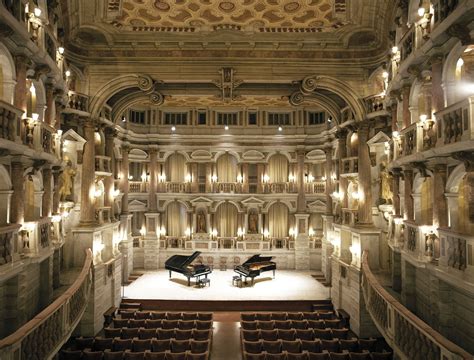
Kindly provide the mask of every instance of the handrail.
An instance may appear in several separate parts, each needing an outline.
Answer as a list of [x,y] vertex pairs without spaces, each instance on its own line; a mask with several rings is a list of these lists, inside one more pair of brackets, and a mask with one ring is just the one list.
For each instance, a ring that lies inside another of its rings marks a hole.
[[[32,319],[22,326],[14,333],[1,340],[0,341],[0,357],[3,359],[24,359],[23,354],[33,351],[37,353],[40,358],[48,358],[52,357],[62,344],[67,339],[81,317],[80,315],[85,309],[90,292],[92,279],[92,262],[93,258],[91,249],[87,249],[84,265],[78,277],[74,282],[64,293]],[[41,338],[40,334],[32,334],[36,331],[48,331],[54,326],[52,339]],[[34,341],[37,340],[42,342],[43,346],[39,349],[32,348],[33,343],[25,343],[27,339]],[[44,324],[50,319],[54,320],[55,324]],[[28,339],[31,334],[34,339]],[[85,285],[84,291],[80,289]],[[83,309],[76,305],[82,305]],[[77,299],[76,295],[82,296]]]
[[[389,344],[396,347],[401,351],[401,347],[397,340],[397,336],[393,334],[398,332],[392,330],[396,325],[396,315],[402,318],[411,325],[414,329],[418,331],[436,346],[440,348],[439,357],[440,360],[444,358],[441,349],[445,350],[444,356],[446,352],[465,360],[472,360],[473,356],[443,336],[415,315],[398,301],[386,290],[382,286],[371,272],[368,261],[368,253],[367,249],[362,256],[363,294],[367,309],[373,320]],[[386,305],[387,317],[388,320],[386,324],[380,324],[370,310],[371,300],[367,286],[371,287]],[[410,354],[403,353],[410,360]],[[409,336],[416,336],[412,332]],[[394,314],[389,314],[392,310]]]

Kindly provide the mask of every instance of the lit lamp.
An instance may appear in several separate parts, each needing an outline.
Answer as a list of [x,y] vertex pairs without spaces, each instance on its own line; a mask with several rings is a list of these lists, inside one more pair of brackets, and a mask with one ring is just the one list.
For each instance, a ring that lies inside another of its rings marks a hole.
[[243,181],[243,176],[240,174],[238,174],[237,177],[237,181],[238,183],[242,183]]
[[268,183],[270,179],[268,175],[266,173],[263,177],[263,182]]
[[213,229],[212,233],[212,237],[215,238],[216,238],[218,234],[217,229]]
[[185,182],[190,183],[192,179],[191,175],[189,174],[188,173],[185,177]]
[[215,174],[211,176],[211,181],[213,182],[217,182],[218,179],[216,174]]
[[295,180],[295,176],[292,174],[290,174],[289,177],[289,182],[294,182]]

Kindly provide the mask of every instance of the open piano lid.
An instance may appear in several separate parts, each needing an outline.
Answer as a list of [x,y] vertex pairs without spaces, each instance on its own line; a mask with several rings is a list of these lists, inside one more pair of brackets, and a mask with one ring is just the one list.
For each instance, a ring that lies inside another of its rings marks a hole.
[[192,255],[188,256],[182,255],[175,255],[166,261],[168,263],[171,259],[171,263],[167,264],[169,265],[176,266],[174,267],[184,268],[193,262],[201,253],[200,251],[195,251]]
[[268,262],[272,260],[273,256],[269,256],[263,257],[259,255],[261,254],[257,254],[252,256],[243,263],[242,265],[248,265],[253,263],[262,262]]

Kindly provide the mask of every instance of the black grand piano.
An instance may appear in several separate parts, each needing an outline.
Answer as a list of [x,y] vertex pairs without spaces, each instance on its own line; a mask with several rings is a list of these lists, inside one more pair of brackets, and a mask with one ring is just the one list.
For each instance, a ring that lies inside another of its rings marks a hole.
[[190,264],[202,253],[196,250],[192,255],[188,256],[184,255],[174,255],[167,259],[165,263],[165,267],[169,272],[170,279],[172,271],[180,273],[187,277],[188,281],[188,286],[192,285],[191,284],[191,278],[194,277],[196,278],[196,283],[198,283],[200,278],[204,276],[206,278],[212,271],[210,267],[206,265],[200,264]]
[[273,257],[269,256],[265,257],[258,254],[254,255],[242,264],[235,267],[234,271],[239,274],[241,278],[245,278],[245,282],[249,276],[250,277],[253,285],[254,283],[254,278],[259,275],[263,272],[273,270],[273,279],[275,276],[276,266],[275,262],[271,261]]

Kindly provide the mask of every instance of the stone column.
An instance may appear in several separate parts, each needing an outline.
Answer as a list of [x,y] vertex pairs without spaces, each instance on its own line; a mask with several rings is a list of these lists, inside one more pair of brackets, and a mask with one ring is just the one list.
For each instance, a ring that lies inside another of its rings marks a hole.
[[42,210],[42,216],[45,217],[51,217],[52,213],[52,170],[49,168],[43,168],[43,185],[44,193],[43,191]]
[[364,121],[359,124],[358,133],[358,157],[359,155],[358,163],[359,189],[360,197],[358,203],[358,224],[372,224],[372,200],[371,177],[371,165],[369,152],[369,148],[367,144],[369,132],[369,121]]
[[242,176],[243,180],[242,191],[244,193],[249,193],[249,173],[248,168],[249,170],[249,164],[247,163],[243,163],[242,166]]
[[80,219],[80,224],[83,226],[92,226],[96,223],[95,218],[95,128],[94,121],[88,117],[84,122],[84,135],[86,142],[83,149],[82,175],[81,180],[81,196]]
[[306,200],[304,184],[304,172],[305,150],[301,149],[297,151],[298,174],[298,189],[297,208],[297,212],[300,213],[305,213],[306,211]]
[[206,185],[205,183],[206,192],[208,193],[212,192],[212,180],[211,178],[213,174],[212,173],[212,163],[206,163]]
[[199,182],[198,175],[198,163],[191,163],[191,180],[192,178],[191,187],[191,192],[194,193],[198,193],[199,191],[199,185],[198,180]]
[[391,111],[391,130],[394,131],[398,131],[398,102],[397,98],[392,98],[391,101],[390,109]]
[[[343,191],[344,196],[341,202],[341,206],[339,208],[337,212],[337,217],[342,220],[342,208],[347,206],[347,198],[348,200],[347,192],[348,182],[346,177],[339,176],[343,173],[343,167],[344,165],[342,160],[347,157],[347,144],[346,146],[347,136],[348,132],[346,128],[342,128],[336,133],[336,137],[338,140],[338,155],[339,185],[339,191]],[[331,174],[326,174],[326,177],[331,176]],[[331,223],[333,220],[331,217]]]
[[129,182],[129,145],[122,145],[122,164],[121,162],[122,169],[122,177],[121,181],[123,197],[122,195],[122,214],[128,214],[128,204]]
[[410,106],[409,102],[410,98],[411,85],[409,84],[405,84],[402,88],[403,109],[403,127],[406,128],[410,126],[411,124],[411,117]]
[[399,185],[401,174],[401,169],[399,168],[394,168],[392,171],[392,179],[393,199],[394,215],[396,216],[400,216],[401,214],[399,190]]
[[332,157],[332,147],[327,147],[323,150],[325,151],[326,159],[326,215],[332,216],[333,212],[333,204],[332,200],[333,186],[333,182],[332,177],[331,175],[333,170]]
[[437,56],[433,56],[430,60],[431,66],[431,77],[432,75],[431,81],[432,85],[431,89],[432,105],[433,114],[439,111],[444,108],[444,92],[442,86],[443,59],[442,54]]
[[24,183],[25,183],[24,176],[24,166],[20,159],[14,159],[11,163],[11,177],[12,181],[13,193],[11,199],[11,212],[10,221],[11,223],[22,224],[24,221],[24,196],[25,192]]
[[56,101],[55,104],[55,119],[54,126],[58,131],[61,127],[61,114],[62,110],[66,107],[59,101]]
[[414,210],[412,193],[413,181],[413,170],[408,169],[404,169],[404,204],[405,220],[414,221]]
[[148,206],[148,211],[153,213],[157,212],[157,200],[156,196],[157,190],[157,149],[153,148],[149,150],[150,160],[150,164],[149,168],[150,174],[149,183]]
[[55,118],[54,105],[55,101],[54,94],[54,85],[51,83],[47,83],[45,86],[46,103],[45,118],[45,122],[52,127],[55,122]]
[[104,205],[111,208],[110,214],[111,220],[115,220],[114,203],[114,172],[115,168],[114,143],[114,138],[116,134],[115,130],[106,127],[105,132],[105,156],[110,157],[110,171],[111,175],[106,177],[104,180],[105,196],[104,201]]
[[54,180],[53,189],[53,203],[52,210],[53,214],[59,214],[59,206],[60,202],[59,189],[59,183],[60,175],[62,170],[58,165],[57,167],[53,167],[53,182]]
[[27,91],[26,75],[28,68],[29,60],[26,56],[20,55],[15,58],[16,78],[15,92],[14,99],[14,106],[20,109],[26,113],[27,109]]
[[447,200],[444,194],[447,178],[447,168],[445,164],[437,164],[434,166],[433,187],[433,224],[435,227],[444,228],[448,227],[448,209]]

